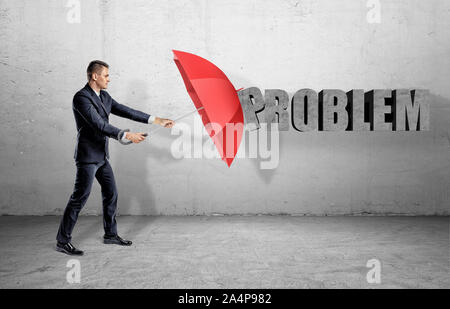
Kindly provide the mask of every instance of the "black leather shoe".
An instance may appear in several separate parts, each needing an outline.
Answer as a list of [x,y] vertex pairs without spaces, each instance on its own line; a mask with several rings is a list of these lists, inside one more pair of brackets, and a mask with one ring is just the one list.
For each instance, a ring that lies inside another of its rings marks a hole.
[[104,243],[107,244],[115,244],[125,246],[130,246],[132,243],[132,241],[122,239],[121,237],[117,235],[115,236],[109,236],[105,235],[104,238]]
[[62,252],[69,255],[81,256],[85,253],[84,252],[75,248],[70,242],[65,244],[61,243],[58,242],[56,246],[56,250],[60,252]]

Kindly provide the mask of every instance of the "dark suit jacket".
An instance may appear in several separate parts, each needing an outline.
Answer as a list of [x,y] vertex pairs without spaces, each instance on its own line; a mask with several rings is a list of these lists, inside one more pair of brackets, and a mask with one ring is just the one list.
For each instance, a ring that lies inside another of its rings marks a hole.
[[109,124],[109,114],[111,113],[115,115],[133,120],[138,122],[147,123],[150,115],[130,108],[115,101],[107,92],[102,90],[100,93],[101,100],[87,83],[86,86],[75,94],[73,101],[73,110],[78,132],[74,158],[77,162],[84,163],[98,163],[109,157],[108,144],[109,138],[120,139],[124,131]]

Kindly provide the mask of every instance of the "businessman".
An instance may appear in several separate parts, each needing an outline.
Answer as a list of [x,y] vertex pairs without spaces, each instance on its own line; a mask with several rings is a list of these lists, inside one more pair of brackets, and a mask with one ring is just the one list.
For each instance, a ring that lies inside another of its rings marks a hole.
[[113,171],[109,162],[108,142],[109,138],[113,138],[124,143],[128,141],[139,143],[145,140],[145,133],[133,133],[128,130],[122,130],[109,124],[109,113],[143,123],[154,123],[170,129],[175,123],[171,120],[153,116],[118,103],[106,92],[109,81],[109,65],[103,61],[95,60],[90,63],[87,69],[88,82],[85,87],[76,93],[73,99],[73,111],[78,132],[74,158],[77,167],[74,189],[64,212],[57,235],[56,250],[71,255],[83,255],[83,251],[74,247],[71,242],[71,235],[79,215],[89,196],[95,176],[101,187],[103,207],[104,243],[128,246],[133,242],[121,238],[117,233],[116,213],[118,196]]

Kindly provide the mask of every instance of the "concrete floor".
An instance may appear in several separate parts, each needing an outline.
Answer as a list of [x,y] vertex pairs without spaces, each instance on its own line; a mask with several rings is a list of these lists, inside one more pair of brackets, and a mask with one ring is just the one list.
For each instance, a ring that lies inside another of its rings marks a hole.
[[[269,216],[181,217],[118,217],[119,234],[134,241],[133,247],[106,246],[100,241],[103,234],[101,217],[80,217],[74,232],[74,244],[85,251],[85,256],[79,258],[81,265],[81,284],[70,284],[66,282],[67,262],[71,257],[54,251],[55,237],[60,217],[0,217],[0,288],[381,288],[450,288],[449,273],[449,217],[309,217]],[[378,259],[381,263],[381,284],[369,284],[366,280],[367,269],[366,264],[369,259]]]

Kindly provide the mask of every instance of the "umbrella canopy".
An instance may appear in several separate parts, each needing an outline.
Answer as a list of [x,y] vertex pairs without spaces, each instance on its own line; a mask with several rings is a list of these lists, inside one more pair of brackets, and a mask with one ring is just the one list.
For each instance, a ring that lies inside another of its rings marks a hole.
[[212,139],[222,158],[226,162],[229,167],[233,161],[242,139],[244,120],[242,108],[236,90],[225,74],[216,66],[212,63],[194,54],[173,50],[174,56],[174,60],[180,72],[187,90],[197,109],[204,107],[199,112],[206,129],[209,135]]

